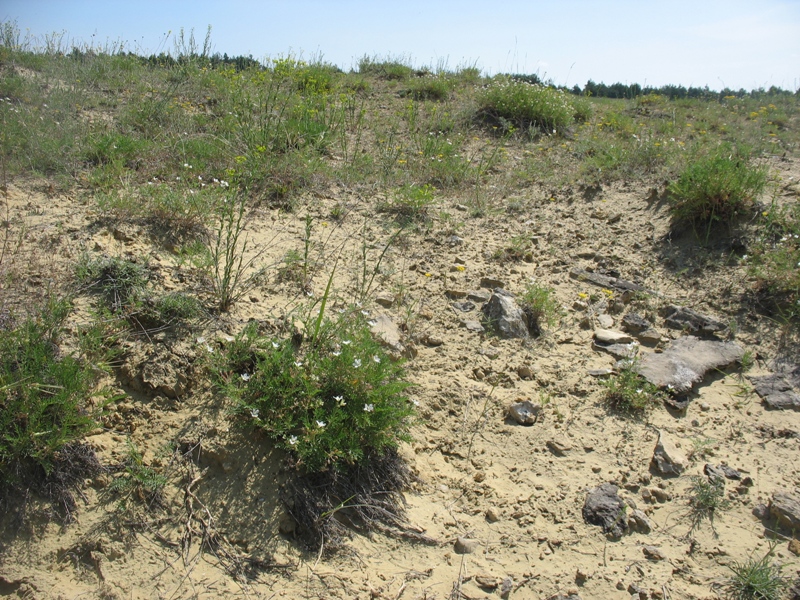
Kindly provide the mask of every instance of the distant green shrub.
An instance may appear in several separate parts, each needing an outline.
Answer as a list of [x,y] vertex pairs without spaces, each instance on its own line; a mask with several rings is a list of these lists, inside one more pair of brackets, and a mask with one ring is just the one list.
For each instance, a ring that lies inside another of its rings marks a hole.
[[440,101],[445,100],[450,96],[452,87],[450,82],[446,79],[442,77],[430,76],[417,78],[410,81],[407,89],[403,91],[402,95],[418,100],[431,100]]
[[676,222],[709,223],[716,222],[731,223],[740,218],[752,214],[755,201],[765,188],[769,171],[766,166],[753,165],[748,152],[727,143],[722,143],[707,154],[695,157],[669,187],[672,217]]
[[575,111],[568,95],[563,91],[541,85],[501,78],[493,81],[479,97],[479,113],[483,118],[501,125],[525,129],[534,127],[548,133],[555,133],[568,127],[573,123]]
[[391,359],[371,335],[367,324],[359,313],[347,313],[336,322],[323,324],[318,336],[299,345],[296,340],[262,337],[257,333],[257,324],[249,325],[213,366],[216,379],[236,405],[236,412],[295,458],[302,472],[314,472],[356,464],[366,457],[377,455],[407,439],[413,407],[405,392],[407,387],[402,366]]
[[384,60],[364,56],[359,62],[359,73],[373,75],[386,80],[396,80],[401,81],[410,78],[414,73],[414,69],[408,65],[404,63],[402,59],[392,58],[391,57]]

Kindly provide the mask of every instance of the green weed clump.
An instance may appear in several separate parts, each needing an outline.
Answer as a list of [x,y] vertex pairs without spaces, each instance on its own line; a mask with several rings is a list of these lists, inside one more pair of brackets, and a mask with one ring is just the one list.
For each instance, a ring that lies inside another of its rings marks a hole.
[[744,562],[735,562],[728,567],[732,572],[732,576],[726,582],[728,597],[734,600],[780,600],[789,585],[789,580],[782,575],[782,566],[772,562],[775,546],[773,545],[767,553],[759,559],[751,558]]
[[434,194],[437,190],[434,186],[427,184],[421,186],[412,184],[400,187],[396,192],[391,200],[381,203],[378,208],[383,212],[394,214],[404,220],[413,221],[421,221],[427,219],[429,208],[434,204]]
[[365,56],[360,59],[358,72],[363,75],[372,75],[382,79],[400,81],[406,80],[414,74],[414,69],[402,58],[389,58],[382,60],[376,57],[371,57]]
[[133,499],[143,503],[150,509],[164,505],[164,489],[167,483],[167,478],[151,467],[145,464],[143,456],[137,447],[129,439],[127,443],[127,451],[124,459],[117,467],[118,474],[111,483],[109,490],[119,496],[119,505],[122,509],[126,508],[128,501]]
[[796,320],[800,315],[800,204],[795,203],[784,207],[774,206],[762,214],[765,225],[762,236],[753,247],[752,256],[748,264],[748,272],[755,280],[759,301],[771,312],[776,312],[788,320]]
[[497,123],[507,130],[511,127],[527,130],[532,127],[547,133],[555,133],[569,127],[574,121],[575,111],[568,95],[563,91],[541,85],[506,79],[497,79],[479,96],[479,115],[493,123]]
[[659,405],[664,400],[664,394],[654,385],[648,382],[636,372],[636,361],[629,361],[618,373],[602,383],[606,388],[605,398],[611,407],[624,413],[635,415],[641,415]]
[[71,490],[82,483],[84,478],[96,475],[101,468],[91,448],[80,443],[83,436],[96,425],[87,408],[87,401],[91,394],[94,377],[91,367],[68,355],[61,355],[58,344],[62,326],[71,309],[67,300],[51,300],[41,311],[9,329],[0,329],[0,486],[5,489],[2,495],[8,498],[18,491],[23,498],[27,490],[33,489],[53,501],[68,521],[76,506]]
[[713,529],[715,516],[722,510],[730,506],[725,497],[725,482],[696,475],[692,480],[692,485],[689,500],[690,513],[692,525],[692,530],[696,529],[703,521],[708,520]]
[[541,334],[545,327],[552,327],[557,323],[562,311],[561,307],[555,296],[555,290],[547,286],[534,283],[527,286],[527,287],[521,298],[522,307],[528,322],[528,327],[532,334],[536,336]]
[[402,94],[415,100],[428,100],[441,101],[445,100],[450,96],[452,88],[451,84],[446,78],[439,76],[427,76],[412,80]]
[[289,452],[300,472],[311,473],[352,466],[397,446],[399,441],[407,440],[413,406],[405,392],[408,387],[401,364],[392,360],[373,338],[363,317],[357,313],[343,315],[338,321],[322,324],[316,335],[299,345],[296,340],[259,336],[256,323],[247,327],[214,366],[215,376],[228,395],[235,400],[237,413],[253,427],[261,431],[279,447]]
[[722,143],[706,155],[700,155],[691,160],[676,181],[672,182],[669,187],[672,217],[677,222],[702,223],[711,224],[715,222],[730,224],[741,218],[752,214],[755,202],[766,186],[768,177],[768,167],[753,164],[747,151],[727,143]]

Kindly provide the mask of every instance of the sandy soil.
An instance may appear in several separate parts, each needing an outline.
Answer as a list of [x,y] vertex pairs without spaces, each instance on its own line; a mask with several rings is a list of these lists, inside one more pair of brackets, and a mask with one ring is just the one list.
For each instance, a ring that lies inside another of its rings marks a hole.
[[[355,536],[347,549],[330,558],[304,552],[295,542],[278,496],[285,457],[237,427],[227,411],[226,399],[214,394],[202,376],[203,337],[217,344],[238,333],[249,319],[279,323],[304,296],[297,282],[279,280],[275,269],[225,316],[209,319],[193,332],[164,331],[126,338],[122,363],[105,383],[124,395],[89,440],[107,465],[121,460],[129,438],[144,454],[145,461],[169,476],[164,510],[121,509],[108,488],[109,474],[86,483],[76,522],[66,527],[45,518],[34,502],[33,518],[19,530],[5,518],[0,548],[0,595],[24,598],[379,598],[390,599],[499,598],[510,585],[508,597],[521,600],[573,594],[585,599],[662,598],[718,598],[732,563],[765,555],[773,538],[785,574],[796,578],[800,561],[789,549],[790,532],[775,536],[751,512],[778,491],[800,492],[800,413],[767,411],[737,371],[707,376],[684,413],[658,407],[646,420],[627,419],[606,409],[601,383],[587,371],[614,366],[614,358],[591,347],[596,317],[572,306],[581,294],[601,291],[569,276],[571,268],[605,268],[660,294],[607,309],[616,329],[629,309],[652,316],[665,341],[682,334],[666,328],[656,310],[665,303],[680,304],[736,324],[735,340],[758,358],[751,374],[771,372],[787,351],[774,322],[744,308],[740,298],[750,287],[745,266],[709,267],[724,252],[698,248],[690,232],[672,236],[660,190],[621,186],[559,196],[533,186],[517,198],[489,198],[499,210],[482,219],[469,218],[459,197],[439,198],[431,227],[412,232],[388,251],[385,271],[370,296],[385,292],[400,300],[388,309],[370,303],[365,310],[386,313],[405,329],[404,340],[417,354],[406,363],[420,417],[413,431],[416,441],[400,449],[420,481],[406,492],[408,518],[432,543],[383,536]],[[65,280],[81,252],[148,258],[157,290],[199,289],[200,277],[152,241],[145,226],[103,222],[90,205],[32,180],[10,185],[10,232],[21,234],[10,263],[22,303],[45,293],[48,286]],[[314,294],[322,294],[336,252],[344,258],[335,283],[342,302],[348,299],[365,234],[373,261],[394,231],[375,215],[377,199],[337,187],[307,197],[293,215],[262,209],[251,213],[248,228],[263,265],[279,262],[288,250],[302,248],[305,214],[314,215]],[[537,340],[508,340],[464,328],[463,320],[478,317],[453,308],[446,292],[479,290],[482,277],[494,278],[516,294],[532,279],[554,287],[565,310],[561,322]],[[647,514],[654,527],[650,534],[633,533],[613,542],[580,514],[588,490],[608,481],[619,485],[621,495]],[[688,500],[692,475],[702,475],[705,462],[728,464],[752,479],[752,487],[727,482],[728,508],[693,530]],[[649,468],[659,430],[667,433],[691,458],[686,472],[666,479]],[[204,508],[216,543],[202,545],[200,535],[187,536],[186,484],[196,479],[190,491]],[[542,417],[534,426],[522,427],[506,416],[507,407],[519,398],[545,403]],[[519,233],[535,236],[530,261],[501,261],[494,254]],[[784,158],[770,165],[783,176],[782,198],[797,202],[800,162]],[[72,329],[89,320],[90,299],[77,296]],[[458,537],[475,540],[474,552],[462,554],[455,550]],[[195,461],[178,461],[170,449],[191,450]],[[329,216],[336,203],[349,210],[340,223]],[[647,559],[643,546],[658,546],[664,559]],[[654,488],[662,500],[645,501]]]

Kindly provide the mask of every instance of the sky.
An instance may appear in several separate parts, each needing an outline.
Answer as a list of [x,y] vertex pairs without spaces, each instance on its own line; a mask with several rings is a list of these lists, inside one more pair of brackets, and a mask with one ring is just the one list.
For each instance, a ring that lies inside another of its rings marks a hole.
[[493,0],[230,0],[222,1],[200,0],[0,0],[0,21],[16,21],[21,30],[38,37],[63,30],[71,41],[96,43],[124,42],[127,49],[144,54],[173,51],[175,36],[182,27],[187,34],[192,30],[201,45],[210,24],[212,51],[263,59],[291,54],[306,59],[319,57],[346,70],[357,69],[359,59],[366,55],[380,59],[401,57],[415,66],[476,66],[489,75],[503,72],[534,73],[559,85],[582,86],[590,79],[609,84],[617,82],[657,86],[668,84],[732,89],[776,86],[794,91],[800,88],[800,0]]

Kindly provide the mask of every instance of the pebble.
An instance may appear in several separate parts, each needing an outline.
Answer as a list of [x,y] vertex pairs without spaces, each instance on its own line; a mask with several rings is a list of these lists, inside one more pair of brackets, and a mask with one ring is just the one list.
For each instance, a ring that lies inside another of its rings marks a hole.
[[463,536],[459,536],[456,541],[454,548],[456,553],[461,554],[473,554],[480,544],[479,540],[468,538]]
[[659,548],[655,546],[644,546],[643,549],[644,556],[649,560],[656,561],[665,560],[667,557],[663,551]]
[[485,514],[486,520],[491,523],[499,522],[501,516],[497,508],[491,507],[487,509]]
[[510,406],[507,413],[518,423],[522,425],[532,425],[536,423],[540,414],[542,409],[541,406],[534,404],[528,400],[515,403]]
[[634,341],[632,337],[625,333],[608,329],[599,328],[594,331],[594,336],[597,341],[603,344],[628,344]]

